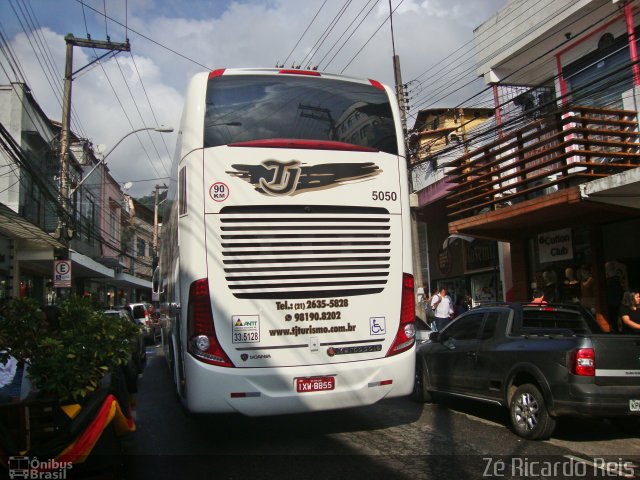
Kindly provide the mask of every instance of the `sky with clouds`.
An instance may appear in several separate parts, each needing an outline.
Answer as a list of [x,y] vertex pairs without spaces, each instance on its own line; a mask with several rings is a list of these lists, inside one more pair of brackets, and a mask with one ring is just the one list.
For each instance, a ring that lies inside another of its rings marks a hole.
[[[409,85],[411,111],[407,124],[412,127],[415,113],[421,108],[457,106],[484,88],[473,67],[473,30],[503,7],[507,0],[335,0],[0,0],[0,33],[6,38],[30,88],[46,114],[53,120],[60,121],[62,83],[66,50],[64,36],[70,33],[76,37],[130,43],[131,51],[108,56],[76,74],[73,84],[73,130],[107,152],[131,130],[145,126],[168,125],[178,129],[184,92],[190,77],[196,72],[225,67],[273,67],[279,64],[315,67],[328,72],[375,79],[393,86],[393,44],[400,58],[403,81]],[[150,193],[156,183],[166,182],[174,149],[175,134],[144,132],[122,141],[109,157],[108,166],[117,182],[133,181],[130,193],[138,197]],[[106,52],[84,48],[73,48],[75,72]],[[0,84],[20,81],[0,50]],[[392,9],[393,41],[388,16]]]

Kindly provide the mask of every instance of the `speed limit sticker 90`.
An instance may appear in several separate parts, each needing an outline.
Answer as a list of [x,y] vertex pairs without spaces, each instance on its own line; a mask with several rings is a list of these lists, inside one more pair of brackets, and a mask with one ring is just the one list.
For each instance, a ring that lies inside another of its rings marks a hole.
[[222,202],[226,200],[229,196],[229,188],[225,183],[221,182],[217,182],[210,186],[209,194],[212,199],[217,202]]

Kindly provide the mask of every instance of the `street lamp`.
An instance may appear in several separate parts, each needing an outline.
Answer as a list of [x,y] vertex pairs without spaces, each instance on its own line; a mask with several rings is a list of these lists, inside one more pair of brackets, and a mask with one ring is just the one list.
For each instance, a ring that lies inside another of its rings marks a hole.
[[105,163],[107,158],[124,139],[133,134],[143,131],[148,130],[152,130],[158,132],[165,133],[169,133],[174,131],[173,127],[160,126],[158,127],[145,127],[133,130],[122,137],[107,153],[103,155],[102,159],[97,163],[94,166],[80,181],[74,188],[70,190],[69,197],[70,199],[78,189],[97,168]]

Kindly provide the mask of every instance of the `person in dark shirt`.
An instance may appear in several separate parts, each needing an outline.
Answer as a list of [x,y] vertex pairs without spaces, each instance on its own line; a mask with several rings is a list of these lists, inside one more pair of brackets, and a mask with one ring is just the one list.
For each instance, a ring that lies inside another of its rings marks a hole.
[[640,334],[640,293],[637,291],[626,291],[623,296],[619,312],[620,312],[621,330],[624,333],[631,333]]

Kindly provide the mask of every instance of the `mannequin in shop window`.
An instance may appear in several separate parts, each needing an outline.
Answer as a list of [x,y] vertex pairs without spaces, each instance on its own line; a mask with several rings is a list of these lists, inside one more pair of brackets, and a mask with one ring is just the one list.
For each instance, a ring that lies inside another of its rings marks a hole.
[[595,294],[594,289],[593,278],[590,271],[587,267],[583,267],[578,270],[578,279],[580,283],[580,294],[581,304],[586,308],[593,310],[595,307]]
[[576,277],[574,270],[571,266],[565,269],[565,279],[563,283],[562,290],[562,299],[564,302],[575,303],[579,303],[580,299],[580,283]]
[[555,271],[551,270],[547,270],[543,272],[543,280],[544,284],[542,288],[544,295],[545,300],[549,302],[554,302],[558,300],[557,289],[557,277]]
[[626,265],[616,261],[609,261],[605,263],[606,289],[607,311],[609,317],[609,321],[614,330],[619,328],[617,320],[619,317],[619,312],[624,293],[627,287]]

